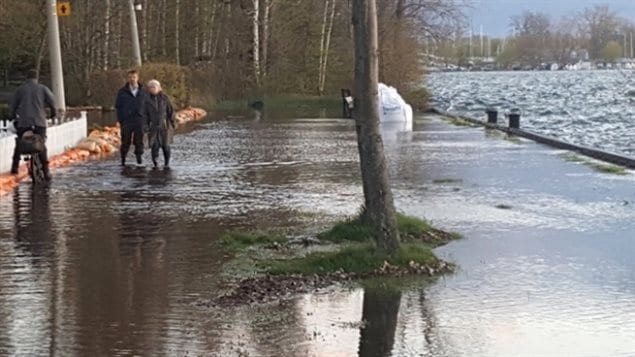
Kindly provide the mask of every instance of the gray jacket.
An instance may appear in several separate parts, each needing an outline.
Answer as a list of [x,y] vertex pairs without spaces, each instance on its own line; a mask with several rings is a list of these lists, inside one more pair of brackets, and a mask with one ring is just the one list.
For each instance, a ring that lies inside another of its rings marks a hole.
[[51,91],[45,86],[39,83],[34,79],[30,79],[20,86],[15,93],[11,105],[11,113],[16,120],[15,126],[18,128],[25,128],[34,126],[43,127],[47,127],[47,117],[45,109],[49,108],[53,117],[56,113],[55,100]]

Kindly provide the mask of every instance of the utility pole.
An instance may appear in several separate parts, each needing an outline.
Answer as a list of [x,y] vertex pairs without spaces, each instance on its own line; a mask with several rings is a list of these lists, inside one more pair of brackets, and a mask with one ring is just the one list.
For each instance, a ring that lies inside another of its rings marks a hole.
[[633,46],[633,34],[631,31],[630,36],[630,58],[632,59],[634,55]]
[[55,97],[58,110],[65,112],[66,108],[64,88],[64,83],[59,32],[59,26],[57,12],[57,0],[47,0],[47,17],[49,48],[51,75],[52,87]]
[[129,0],[129,11],[131,31],[133,52],[134,62],[137,67],[139,67],[142,65],[141,54],[139,39],[138,29],[135,8],[134,0]]

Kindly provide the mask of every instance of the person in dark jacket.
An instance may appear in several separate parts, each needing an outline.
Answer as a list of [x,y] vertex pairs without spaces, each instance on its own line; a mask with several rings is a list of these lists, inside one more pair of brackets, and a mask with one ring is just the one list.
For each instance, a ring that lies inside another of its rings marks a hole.
[[[50,89],[38,82],[37,77],[37,72],[34,70],[30,70],[27,75],[27,80],[15,92],[10,108],[12,117],[15,118],[15,125],[19,139],[28,131],[32,131],[46,140],[47,124],[47,116],[46,109],[50,110],[50,117],[54,117],[57,113],[54,96]],[[43,151],[39,153],[46,179],[50,181],[50,174],[46,144]],[[20,154],[16,145],[13,156],[11,171],[12,174],[17,174],[20,160]]]
[[164,167],[169,168],[171,152],[170,145],[172,142],[175,126],[173,107],[168,97],[162,91],[160,82],[156,80],[150,80],[147,85],[149,93],[149,97],[146,103],[146,113],[148,132],[148,142],[151,152],[154,168],[158,168],[158,162],[159,150],[162,149],[164,157]]
[[122,167],[126,165],[126,158],[132,143],[135,147],[135,153],[137,164],[142,165],[144,126],[146,121],[145,114],[145,103],[147,99],[147,94],[139,84],[139,73],[135,70],[128,71],[128,81],[126,85],[118,91],[115,107],[117,114],[117,119],[121,127],[121,136],[122,142],[120,150]]

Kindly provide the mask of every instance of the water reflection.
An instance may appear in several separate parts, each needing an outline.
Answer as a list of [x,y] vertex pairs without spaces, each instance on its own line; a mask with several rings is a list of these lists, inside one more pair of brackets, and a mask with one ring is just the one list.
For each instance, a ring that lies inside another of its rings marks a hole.
[[364,290],[363,312],[359,353],[359,357],[385,357],[390,356],[395,340],[395,333],[397,325],[402,294],[398,288],[374,287],[369,287]]
[[[40,187],[29,185],[15,191],[13,198],[13,205],[15,221],[15,237],[18,248],[23,250],[35,258],[39,258],[47,254],[51,253],[50,247],[53,239],[49,191],[49,187]],[[41,259],[35,259],[34,261],[41,261]]]

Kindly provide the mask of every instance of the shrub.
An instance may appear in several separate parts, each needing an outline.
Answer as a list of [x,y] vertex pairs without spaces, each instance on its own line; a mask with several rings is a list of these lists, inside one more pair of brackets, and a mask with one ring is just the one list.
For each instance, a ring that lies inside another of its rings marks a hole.
[[414,112],[421,112],[426,111],[429,107],[430,94],[428,90],[422,87],[421,87],[408,91],[406,91],[403,96],[405,101],[412,106]]
[[[67,81],[69,104],[74,105],[96,105],[104,107],[113,107],[114,105],[117,91],[124,85],[126,80],[127,70],[119,69],[93,72],[88,83],[83,83],[79,78],[68,78]],[[156,79],[161,82],[163,90],[171,99],[176,108],[185,107],[189,102],[189,88],[187,80],[187,68],[172,64],[158,63],[149,63],[142,66],[140,70],[140,79],[143,84],[151,79]]]

